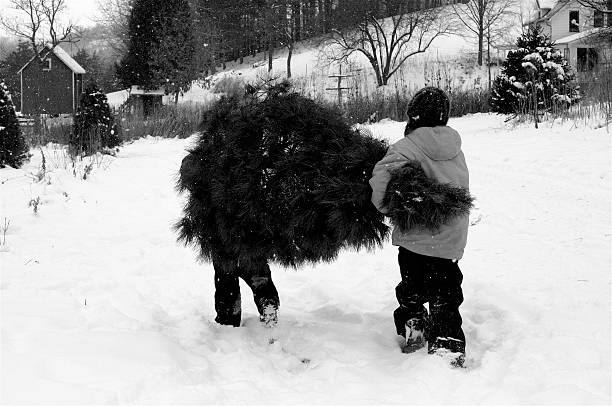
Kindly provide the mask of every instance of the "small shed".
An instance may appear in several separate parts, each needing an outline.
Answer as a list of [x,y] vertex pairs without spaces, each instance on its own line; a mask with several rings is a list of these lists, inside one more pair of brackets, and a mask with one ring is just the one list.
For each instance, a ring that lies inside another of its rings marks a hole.
[[145,90],[139,86],[133,85],[129,93],[128,103],[132,111],[132,113],[146,118],[150,117],[162,104],[165,93],[163,89]]
[[26,115],[41,114],[55,115],[62,114],[73,114],[78,107],[83,89],[83,77],[85,71],[71,56],[58,46],[47,45],[40,53],[40,57],[34,57],[18,71],[21,82],[21,113]]

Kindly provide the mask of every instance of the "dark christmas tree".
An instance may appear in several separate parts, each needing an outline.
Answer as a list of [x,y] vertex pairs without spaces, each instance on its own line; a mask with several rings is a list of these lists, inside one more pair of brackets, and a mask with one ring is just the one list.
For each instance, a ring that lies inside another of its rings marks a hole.
[[148,90],[163,88],[167,94],[177,94],[188,89],[194,76],[193,61],[195,50],[195,40],[193,32],[191,9],[187,0],[135,0],[132,9],[129,21],[129,43],[128,52],[117,67],[117,73],[122,83],[126,87],[137,85]]
[[25,160],[29,159],[29,149],[26,144],[24,137],[22,135],[8,89],[4,82],[0,80],[0,168],[7,166],[11,166],[17,168],[21,166]]
[[386,153],[386,144],[361,131],[351,129],[342,119],[339,113],[321,106],[309,99],[288,91],[286,84],[272,86],[265,94],[254,90],[244,97],[224,97],[208,112],[201,129],[201,135],[195,147],[182,162],[178,190],[190,192],[183,218],[177,225],[180,239],[198,246],[202,257],[208,259],[217,252],[226,252],[243,264],[253,263],[263,258],[286,265],[297,266],[306,262],[330,261],[345,247],[372,247],[382,242],[388,230],[383,217],[370,202],[371,192],[368,182],[375,164]]
[[502,65],[501,72],[495,79],[492,90],[491,105],[494,111],[504,114],[523,113],[534,110],[534,105],[537,111],[569,106],[579,98],[573,70],[561,52],[555,48],[549,37],[544,35],[541,28],[535,27],[530,29],[517,39],[516,49],[509,51],[507,58]]
[[103,148],[113,148],[122,143],[118,133],[118,128],[114,122],[114,118],[109,106],[106,95],[100,91],[98,87],[93,83],[87,84],[87,86],[81,98],[79,107],[76,112],[74,118],[73,130],[71,135],[70,144],[72,151],[77,154],[89,154],[94,153]]

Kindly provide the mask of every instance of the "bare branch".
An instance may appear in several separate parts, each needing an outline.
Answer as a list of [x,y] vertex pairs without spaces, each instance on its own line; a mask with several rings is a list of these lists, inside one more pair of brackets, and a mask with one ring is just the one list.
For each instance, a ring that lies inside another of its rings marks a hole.
[[[53,47],[62,42],[73,41],[74,26],[71,22],[66,25],[62,25],[59,18],[61,13],[65,11],[65,0],[10,0],[11,7],[14,11],[14,17],[10,19],[6,17],[0,17],[0,24],[11,33],[18,37],[26,40],[30,44],[34,57],[41,57],[40,52],[48,41]],[[42,33],[46,30],[48,35]]]
[[333,30],[331,43],[341,48],[345,56],[357,52],[366,56],[373,68],[379,86],[385,85],[402,64],[412,56],[425,51],[431,44],[435,38],[446,34],[449,30],[448,20],[444,21],[447,25],[445,26],[441,18],[440,9],[435,9],[407,12],[403,4],[399,4],[392,17],[384,19],[377,18],[375,12],[369,11],[364,12],[358,25],[358,29]]

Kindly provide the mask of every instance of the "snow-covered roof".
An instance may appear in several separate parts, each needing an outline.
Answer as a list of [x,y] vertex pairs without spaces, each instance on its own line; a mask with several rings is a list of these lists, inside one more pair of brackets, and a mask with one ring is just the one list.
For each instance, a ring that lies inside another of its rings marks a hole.
[[[52,52],[71,70],[75,73],[80,74],[85,74],[86,72],[73,58],[58,45],[54,47],[50,44],[47,44],[44,48]],[[29,65],[35,58],[33,57],[17,72],[19,73]]]
[[598,33],[602,28],[594,28],[589,30],[577,33],[564,37],[560,38],[555,41],[555,45],[566,45],[586,38]]
[[149,90],[145,90],[138,86],[134,85],[131,87],[130,94],[133,95],[154,95],[161,96],[165,95],[165,93],[164,89]]
[[555,7],[555,6],[558,2],[558,0],[538,0],[538,4],[541,9],[551,9]]
[[[52,48],[55,55],[68,67],[75,73],[84,74],[86,73],[84,69],[66,52],[59,46],[56,46]],[[49,45],[46,47],[51,48],[51,46]]]

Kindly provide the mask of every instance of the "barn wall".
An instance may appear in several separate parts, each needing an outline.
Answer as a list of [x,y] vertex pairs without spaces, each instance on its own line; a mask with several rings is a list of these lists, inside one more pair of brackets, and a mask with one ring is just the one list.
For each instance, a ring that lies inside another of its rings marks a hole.
[[25,114],[36,114],[40,113],[53,114],[73,114],[73,74],[71,70],[63,64],[55,54],[51,53],[47,57],[52,59],[50,71],[43,71],[44,64],[37,59],[31,62],[23,71],[23,103],[22,112]]

